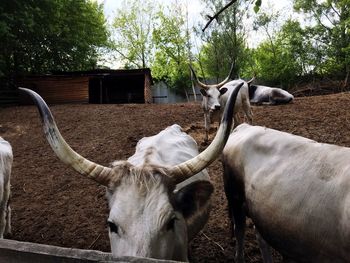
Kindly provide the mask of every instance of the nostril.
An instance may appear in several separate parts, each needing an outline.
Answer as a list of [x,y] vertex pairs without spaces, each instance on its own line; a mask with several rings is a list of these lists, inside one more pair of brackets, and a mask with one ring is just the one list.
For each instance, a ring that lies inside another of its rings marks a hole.
[[220,110],[221,106],[220,105],[216,105],[215,108],[215,110]]

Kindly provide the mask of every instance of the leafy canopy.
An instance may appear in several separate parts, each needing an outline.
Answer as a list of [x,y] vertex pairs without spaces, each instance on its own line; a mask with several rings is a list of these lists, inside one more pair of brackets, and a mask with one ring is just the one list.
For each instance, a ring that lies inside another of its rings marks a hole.
[[79,70],[90,69],[96,67],[99,56],[99,48],[108,47],[108,41],[109,33],[107,29],[102,7],[93,1],[83,0],[16,0],[6,1],[0,1],[0,36],[1,40],[0,59],[0,77],[7,77],[13,74],[30,73],[47,73],[53,70]]
[[154,28],[155,14],[155,8],[154,3],[148,0],[144,1],[128,1],[124,0],[122,3],[121,8],[117,10],[117,15],[113,24],[116,34],[115,45],[114,47],[124,61],[127,68],[142,68],[149,67],[153,58],[154,48],[154,44],[152,40],[152,33]]

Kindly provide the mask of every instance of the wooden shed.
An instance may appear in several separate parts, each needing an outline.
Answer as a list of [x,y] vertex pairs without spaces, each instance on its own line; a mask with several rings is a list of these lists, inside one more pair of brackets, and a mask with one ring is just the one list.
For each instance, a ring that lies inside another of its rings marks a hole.
[[[103,69],[87,71],[65,72],[56,72],[50,75],[35,75],[18,78],[16,80],[17,86],[27,87],[39,93],[45,100],[48,104],[71,103],[114,103],[118,104],[125,103],[152,103],[152,90],[151,92],[152,79],[150,69],[146,68],[144,69],[120,70],[107,70]],[[27,104],[32,102],[25,96],[20,96],[20,104]]]

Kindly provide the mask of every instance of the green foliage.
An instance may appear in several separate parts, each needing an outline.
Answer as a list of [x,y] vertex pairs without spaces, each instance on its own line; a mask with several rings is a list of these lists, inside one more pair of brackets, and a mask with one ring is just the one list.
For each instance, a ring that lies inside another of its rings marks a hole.
[[[278,32],[280,15],[269,12],[259,12],[254,25],[255,29],[259,28],[264,30],[268,38],[255,49],[248,49],[245,42],[246,36],[246,30],[243,22],[246,17],[246,11],[248,6],[253,3],[253,8],[256,13],[260,8],[261,0],[250,2],[242,0],[236,2],[220,15],[215,27],[211,27],[201,36],[204,43],[200,48],[196,64],[199,74],[205,77],[220,79],[226,77],[232,62],[235,68],[232,77],[240,77],[249,78],[254,74],[266,82],[287,87],[297,82],[300,77],[311,74],[321,74],[343,76],[349,71],[350,51],[349,33],[350,29],[349,0],[333,1],[303,0],[294,0],[295,9],[309,16],[312,21],[308,26],[301,26],[297,21],[288,20]],[[176,4],[172,4],[171,8],[164,12],[161,8],[155,17],[149,13],[155,14],[148,9],[143,11],[155,21],[152,39],[146,38],[142,42],[149,42],[154,51],[152,67],[152,73],[155,78],[165,80],[173,87],[181,89],[183,85],[187,85],[188,70],[187,65],[191,56],[191,47],[189,43],[188,30],[185,26],[186,20],[184,13]],[[203,4],[212,10],[204,12],[213,14],[228,2],[225,0],[203,0]],[[135,20],[140,15],[135,15],[125,21]],[[131,52],[129,59],[135,59]],[[133,35],[141,35],[134,31]],[[134,44],[139,42],[134,39]]]
[[344,78],[349,71],[350,46],[349,23],[350,1],[328,1],[306,0],[294,0],[294,7],[298,12],[302,12],[309,17],[310,23],[302,26],[296,21],[288,20],[282,27],[280,31],[272,33],[268,31],[270,24],[273,20],[270,14],[260,13],[255,23],[255,28],[264,28],[269,40],[261,44],[254,52],[254,62],[259,78],[269,83],[276,84],[281,84],[286,87],[295,84],[301,77],[309,75],[324,75]]
[[242,75],[243,69],[249,67],[249,51],[245,46],[245,42],[243,38],[239,36],[235,45],[232,42],[231,37],[227,34],[221,34],[214,32],[211,37],[211,41],[203,45],[201,49],[201,58],[200,58],[206,77],[215,77],[218,82],[220,78],[226,78],[229,72],[233,60],[235,64],[235,71],[234,76]]
[[0,2],[0,36],[1,40],[0,59],[0,76],[8,76],[13,74],[26,73],[46,73],[53,70],[81,70],[95,68],[97,62],[100,48],[108,46],[108,34],[102,9],[97,3],[85,0],[40,0],[36,1],[32,0],[6,0]]
[[164,12],[162,9],[157,13],[158,23],[153,32],[153,39],[156,49],[155,59],[152,65],[152,72],[154,79],[163,80],[172,88],[181,92],[185,88],[190,86],[190,80],[188,64],[189,60],[189,52],[190,48],[189,43],[189,36],[187,32],[185,12],[181,6],[175,4],[168,6],[168,11]]
[[117,15],[114,21],[114,27],[116,31],[117,37],[115,41],[115,48],[125,62],[128,68],[142,68],[149,67],[153,57],[153,49],[154,45],[152,39],[152,34],[154,27],[155,11],[154,3],[150,1],[135,1],[124,1],[121,8],[117,11]]
[[261,0],[257,0],[255,1],[254,12],[257,13],[258,13],[260,9],[262,1]]
[[256,65],[257,77],[264,82],[272,85],[277,85],[282,84],[282,86],[287,87],[295,81],[298,76],[300,76],[300,69],[299,65],[296,60],[294,60],[293,54],[287,48],[282,45],[277,45],[277,46],[274,52],[272,52],[270,42],[264,42],[257,48],[254,54],[255,61]]
[[[238,1],[231,6],[231,7],[221,14],[217,25],[208,29],[202,37],[206,43],[202,46],[198,59],[200,61],[200,65],[205,77],[215,78],[218,80],[226,77],[233,63],[234,68],[231,77],[235,78],[239,77],[243,77],[241,73],[250,71],[244,68],[248,67],[249,58],[247,59],[249,53],[246,47],[246,35],[243,21],[246,14],[247,7],[248,4],[244,1]],[[216,0],[204,0],[205,4],[215,10],[221,9],[226,3],[226,1]]]
[[122,8],[124,12],[119,12],[114,22],[114,27],[118,36],[115,42],[115,47],[121,57],[124,61],[126,67],[139,68],[150,67],[152,71],[152,77],[156,80],[163,80],[172,88],[182,92],[182,90],[190,85],[190,81],[188,65],[189,49],[189,39],[186,24],[187,20],[183,8],[175,2],[167,6],[165,12],[163,7],[155,5],[153,1],[125,1]]
[[348,0],[335,1],[299,0],[294,0],[294,7],[296,11],[306,14],[313,20],[315,25],[307,26],[306,31],[313,40],[314,38],[313,49],[308,51],[313,54],[314,59],[313,63],[314,72],[319,74],[334,75],[340,77],[344,77],[349,72],[350,42],[350,34],[349,30],[350,26],[350,1]]
[[259,79],[271,84],[280,85],[287,87],[292,85],[296,82],[298,78],[306,74],[309,74],[312,68],[309,62],[313,60],[310,50],[313,48],[311,41],[308,37],[307,32],[301,28],[300,23],[289,19],[283,26],[281,30],[272,38],[264,42],[255,50],[254,55],[255,62]]

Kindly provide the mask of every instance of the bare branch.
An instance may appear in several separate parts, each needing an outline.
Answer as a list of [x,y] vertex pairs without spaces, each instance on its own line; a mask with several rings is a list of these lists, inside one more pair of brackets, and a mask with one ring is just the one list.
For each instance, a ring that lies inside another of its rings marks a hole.
[[204,236],[206,238],[210,241],[211,241],[216,245],[223,251],[225,251],[225,249],[217,242],[208,237],[202,230],[201,232]]
[[143,67],[141,66],[137,63],[133,61],[127,56],[117,49],[115,48],[114,50],[125,59],[129,62],[133,64],[139,68]]
[[204,32],[206,28],[210,25],[211,22],[215,19],[217,20],[219,15],[230,6],[236,2],[238,0],[232,0],[221,9],[220,9],[218,13],[217,13],[213,16],[208,15],[206,16],[210,19],[209,20],[205,26],[202,30]]
[[331,9],[338,15],[339,19],[341,15],[340,14],[338,11],[339,10],[335,10],[337,9],[333,6],[333,3],[330,3],[330,5]]

